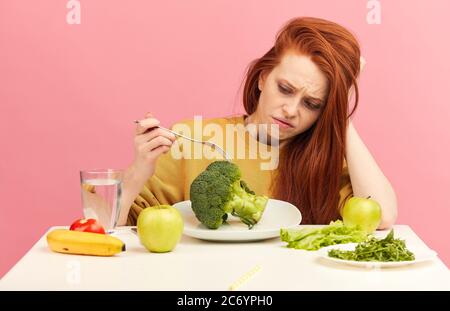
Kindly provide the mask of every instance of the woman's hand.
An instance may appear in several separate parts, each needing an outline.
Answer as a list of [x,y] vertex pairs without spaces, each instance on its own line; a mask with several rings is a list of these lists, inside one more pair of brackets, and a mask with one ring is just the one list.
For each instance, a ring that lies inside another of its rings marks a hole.
[[136,134],[134,138],[134,144],[135,156],[133,164],[135,173],[139,173],[143,179],[147,179],[153,175],[155,171],[156,162],[160,155],[169,151],[176,138],[175,135],[167,131],[161,129],[156,127],[161,123],[148,112],[145,119],[140,120],[136,127]]

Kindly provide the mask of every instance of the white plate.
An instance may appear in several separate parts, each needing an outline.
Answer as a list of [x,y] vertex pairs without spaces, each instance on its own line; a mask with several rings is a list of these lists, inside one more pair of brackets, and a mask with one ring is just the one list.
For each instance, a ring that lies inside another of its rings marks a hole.
[[192,210],[190,201],[184,201],[174,204],[173,207],[177,208],[183,216],[184,222],[184,234],[192,237],[206,240],[223,241],[250,241],[266,239],[276,237],[280,235],[280,228],[287,228],[299,225],[302,219],[300,211],[293,205],[284,201],[269,199],[261,220],[250,230],[245,224],[241,222],[239,218],[229,215],[226,223],[217,229],[209,229],[200,223]]
[[415,257],[415,260],[411,261],[385,262],[359,261],[345,260],[332,257],[328,257],[328,251],[332,249],[349,250],[354,250],[357,244],[358,243],[347,243],[349,244],[332,245],[318,250],[319,256],[327,260],[343,264],[368,268],[383,268],[396,267],[414,264],[426,261],[431,260],[436,257],[437,253],[430,249],[426,249],[423,247],[418,248],[407,245],[407,249],[414,253]]

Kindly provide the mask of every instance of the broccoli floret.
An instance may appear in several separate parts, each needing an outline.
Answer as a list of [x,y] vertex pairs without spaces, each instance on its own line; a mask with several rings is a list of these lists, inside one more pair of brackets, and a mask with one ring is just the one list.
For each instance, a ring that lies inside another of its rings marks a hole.
[[195,178],[190,187],[190,199],[194,213],[198,220],[207,227],[211,229],[217,229],[227,220],[228,214],[239,217],[250,229],[260,220],[268,201],[267,196],[259,196],[254,193],[241,178],[241,173],[238,166],[228,161],[215,161],[208,166],[201,174]]

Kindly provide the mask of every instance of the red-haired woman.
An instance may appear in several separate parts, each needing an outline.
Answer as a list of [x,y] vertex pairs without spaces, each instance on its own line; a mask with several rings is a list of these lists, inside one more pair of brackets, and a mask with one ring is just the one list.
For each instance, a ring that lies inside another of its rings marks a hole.
[[[233,157],[233,161],[241,168],[243,178],[256,193],[290,202],[301,210],[303,224],[325,224],[340,218],[340,209],[350,196],[371,197],[380,203],[382,210],[382,219],[379,229],[394,225],[397,215],[396,195],[391,185],[358,135],[349,119],[358,104],[357,78],[360,72],[360,48],[354,36],[342,26],[326,20],[315,18],[296,18],[289,21],[278,33],[275,44],[262,56],[251,63],[246,74],[243,95],[243,103],[246,115],[203,120],[202,129],[214,125],[225,132],[226,125],[242,125],[243,133],[238,133],[246,144],[244,149],[269,140],[260,138],[271,135],[270,126],[266,133],[246,131],[249,125],[278,125],[278,145],[270,148],[279,148],[278,166],[271,170],[261,170],[262,157]],[[189,188],[192,181],[213,159],[174,157],[175,137],[170,133],[156,127],[160,122],[148,113],[137,126],[135,140],[135,159],[126,172],[123,187],[119,224],[135,224],[139,212],[146,207],[159,204],[170,204],[189,199]],[[353,110],[349,113],[349,96],[352,91],[355,98]],[[181,122],[193,130],[196,126],[195,121]],[[217,141],[224,146],[230,146],[229,141]],[[208,140],[209,136],[204,134],[203,139]]]

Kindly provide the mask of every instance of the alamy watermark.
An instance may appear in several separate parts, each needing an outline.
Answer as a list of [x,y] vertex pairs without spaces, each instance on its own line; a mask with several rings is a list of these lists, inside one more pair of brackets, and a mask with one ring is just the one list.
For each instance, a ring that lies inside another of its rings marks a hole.
[[[68,0],[66,6],[68,10],[66,17],[66,22],[70,25],[81,24],[81,4],[79,0]],[[368,0],[366,6],[368,10],[366,17],[366,22],[369,24],[381,24],[381,5],[380,0]]]
[[66,7],[68,11],[66,15],[66,21],[69,25],[80,24],[81,24],[81,5],[80,1],[76,0],[69,0],[66,5]]
[[366,16],[366,20],[368,24],[381,24],[381,4],[379,0],[368,0],[366,7],[369,9]]
[[66,263],[66,267],[68,270],[66,274],[66,282],[69,284],[73,285],[80,284],[81,280],[81,263],[75,260],[71,260]]
[[[204,124],[201,116],[194,116],[193,126],[183,123],[175,124],[172,129],[174,131],[197,140],[205,140],[213,143],[224,149],[229,156],[233,159],[261,159],[260,166],[261,170],[273,170],[278,167],[279,159],[279,127],[275,124],[255,124],[251,123],[245,126],[244,124],[233,124],[229,123],[224,126],[217,123],[211,122]],[[171,154],[174,159],[200,159],[217,160],[224,159],[222,154],[208,145],[198,144],[185,139],[178,139],[175,144],[180,148],[171,148]]]

